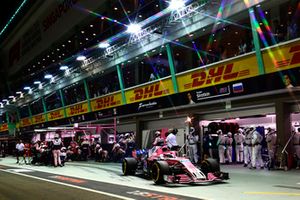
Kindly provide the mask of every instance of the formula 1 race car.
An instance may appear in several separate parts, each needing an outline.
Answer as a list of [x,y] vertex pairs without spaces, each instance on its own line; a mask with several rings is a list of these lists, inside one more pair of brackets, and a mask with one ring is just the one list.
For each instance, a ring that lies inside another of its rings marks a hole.
[[124,175],[135,175],[136,173],[140,173],[152,178],[155,184],[174,183],[192,184],[195,183],[212,183],[221,182],[224,180],[229,179],[228,173],[221,172],[220,167],[217,161],[213,159],[207,159],[202,162],[200,168],[196,167],[188,158],[184,157],[178,157],[176,151],[172,151],[166,146],[156,146],[147,152],[145,151],[139,154],[135,157],[128,157],[123,159],[122,166],[122,170]]

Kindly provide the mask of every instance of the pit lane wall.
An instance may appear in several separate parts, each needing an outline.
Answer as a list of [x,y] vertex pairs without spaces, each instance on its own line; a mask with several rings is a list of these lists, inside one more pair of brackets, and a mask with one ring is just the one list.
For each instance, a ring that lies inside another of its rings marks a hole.
[[125,90],[126,104],[122,103],[122,96],[120,91],[109,95],[96,98],[90,100],[91,112],[89,112],[87,101],[76,104],[42,114],[26,118],[20,119],[20,127],[24,127],[64,118],[72,117],[78,115],[90,114],[96,111],[101,116],[105,117],[129,114],[170,107],[207,101],[218,98],[224,98],[275,90],[286,88],[284,77],[286,74],[291,79],[293,87],[300,85],[300,81],[296,77],[300,76],[299,68],[300,64],[300,40],[299,39],[270,48],[263,49],[262,53],[264,64],[265,74],[259,74],[257,60],[254,52],[203,67],[196,68],[176,75],[176,79],[179,87],[179,93],[175,93],[171,77],[140,86]]

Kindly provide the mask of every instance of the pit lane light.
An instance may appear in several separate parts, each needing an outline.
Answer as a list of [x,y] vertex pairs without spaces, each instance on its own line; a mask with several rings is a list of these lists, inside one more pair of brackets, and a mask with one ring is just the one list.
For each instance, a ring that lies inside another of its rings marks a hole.
[[9,99],[12,99],[12,102],[16,102],[16,97],[14,96],[9,96]]
[[100,48],[104,49],[109,47],[110,45],[110,44],[106,42],[102,42],[97,46]]
[[4,102],[5,102],[6,105],[9,105],[9,100],[5,99],[1,100]]
[[53,78],[53,75],[49,74],[47,74],[43,77],[46,79],[49,79]]
[[185,1],[183,0],[171,0],[169,3],[169,7],[168,7],[169,9],[174,11],[179,9],[185,7]]
[[79,61],[83,61],[87,58],[86,57],[81,55],[77,57],[76,60]]
[[24,93],[20,91],[19,91],[15,93],[20,95],[20,98],[24,98]]
[[24,86],[24,90],[28,90],[28,94],[32,94],[33,92],[31,87],[26,86],[25,88]]
[[61,65],[59,69],[63,71],[64,71],[64,75],[67,76],[69,76],[71,73],[69,67],[65,65],[62,65],[62,67]]
[[0,102],[0,108],[4,108],[4,106],[2,102]]
[[128,25],[127,28],[127,32],[133,34],[135,34],[141,31],[141,26],[140,25],[135,23],[132,23]]
[[43,86],[41,82],[39,81],[35,81],[34,84],[37,85],[38,85],[38,89],[41,90],[43,89]]

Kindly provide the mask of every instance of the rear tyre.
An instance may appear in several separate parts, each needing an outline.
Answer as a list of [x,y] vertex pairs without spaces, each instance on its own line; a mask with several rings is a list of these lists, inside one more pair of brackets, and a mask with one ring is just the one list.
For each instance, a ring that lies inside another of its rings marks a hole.
[[123,175],[134,175],[136,171],[137,165],[137,160],[134,158],[124,158],[123,162],[122,163],[122,169]]
[[203,173],[207,175],[209,173],[220,172],[220,166],[218,162],[217,161],[217,160],[210,158],[207,159],[203,161],[202,161],[201,165],[201,169]]
[[152,169],[152,174],[151,172],[152,178],[155,184],[161,184],[165,183],[164,177],[162,176],[167,175],[171,172],[170,171],[169,166],[167,162],[165,161],[157,161],[153,164]]

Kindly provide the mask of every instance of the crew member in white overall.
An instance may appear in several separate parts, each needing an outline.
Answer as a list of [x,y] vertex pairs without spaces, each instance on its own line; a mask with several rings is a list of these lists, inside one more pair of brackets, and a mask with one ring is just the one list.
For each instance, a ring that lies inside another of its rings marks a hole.
[[268,154],[270,162],[268,167],[269,169],[274,168],[275,160],[276,150],[276,146],[277,136],[276,131],[270,128],[267,128],[268,132],[266,134],[266,139],[268,151]]
[[261,145],[263,138],[263,136],[258,132],[254,129],[252,132],[252,146],[253,146],[252,150],[252,154],[251,165],[250,169],[256,169],[256,165],[257,165],[262,169],[264,168],[264,164],[262,159],[261,152],[262,145]]
[[60,139],[58,134],[55,134],[54,140],[53,141],[52,150],[54,161],[54,167],[57,167],[58,165],[62,167],[63,165],[61,164],[60,153],[61,153],[60,150],[62,146],[62,142],[61,139]]
[[197,143],[199,139],[199,136],[195,133],[195,129],[196,128],[192,127],[190,129],[189,136],[188,134],[187,138],[189,153],[189,157],[191,161],[191,162],[196,163],[198,163],[198,148]]
[[219,130],[217,131],[218,137],[218,143],[217,141],[218,147],[219,159],[221,164],[224,164],[225,162],[225,153],[226,145],[227,135],[224,135],[222,131],[223,130]]
[[251,163],[252,153],[252,141],[251,143],[252,137],[252,132],[254,128],[252,127],[250,128],[245,130],[245,134],[244,149],[244,167],[246,167]]
[[233,142],[232,133],[230,132],[227,133],[226,148],[226,152],[227,158],[229,163],[232,163],[232,144]]
[[239,128],[237,132],[237,133],[234,134],[235,146],[236,158],[236,162],[239,163],[243,163],[244,159],[244,148],[243,144],[245,140],[245,138],[243,134],[243,129]]
[[300,128],[298,128],[297,131],[293,137],[293,139],[292,139],[295,152],[297,159],[297,164],[296,169],[300,169]]

